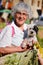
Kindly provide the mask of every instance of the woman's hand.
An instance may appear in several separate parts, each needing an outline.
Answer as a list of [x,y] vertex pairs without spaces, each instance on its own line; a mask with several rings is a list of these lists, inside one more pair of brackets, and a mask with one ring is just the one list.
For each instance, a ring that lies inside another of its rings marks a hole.
[[22,52],[28,50],[26,48],[22,49],[21,46],[17,47],[18,46],[14,47],[16,46],[12,46],[10,47],[0,47],[0,53],[3,54],[8,54],[18,52]]

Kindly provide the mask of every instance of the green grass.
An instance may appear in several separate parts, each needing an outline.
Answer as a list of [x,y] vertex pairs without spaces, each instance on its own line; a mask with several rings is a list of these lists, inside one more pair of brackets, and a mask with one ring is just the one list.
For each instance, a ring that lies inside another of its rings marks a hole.
[[6,23],[2,22],[4,23],[0,23],[0,29],[3,29],[6,25]]
[[37,38],[39,43],[42,48],[43,46],[43,38],[40,38],[37,34]]
[[39,30],[43,30],[43,26],[38,26]]
[[[40,38],[40,35],[37,35],[37,38],[41,46],[42,48],[43,46],[43,38]],[[38,26],[38,27],[41,33],[41,29],[43,32],[43,26]]]

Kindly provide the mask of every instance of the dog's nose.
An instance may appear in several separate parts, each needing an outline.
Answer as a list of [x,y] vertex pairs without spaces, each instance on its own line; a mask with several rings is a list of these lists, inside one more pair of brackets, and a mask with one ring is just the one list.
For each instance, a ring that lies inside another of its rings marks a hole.
[[33,34],[33,31],[31,31],[31,34]]

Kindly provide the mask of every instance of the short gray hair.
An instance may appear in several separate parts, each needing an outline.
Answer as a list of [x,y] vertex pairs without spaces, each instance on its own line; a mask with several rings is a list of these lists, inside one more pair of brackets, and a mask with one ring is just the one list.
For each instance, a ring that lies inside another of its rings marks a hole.
[[15,13],[19,11],[23,11],[22,10],[26,11],[30,19],[33,17],[32,14],[31,7],[25,3],[23,2],[21,2],[19,3],[14,6],[13,6],[11,15],[14,17]]

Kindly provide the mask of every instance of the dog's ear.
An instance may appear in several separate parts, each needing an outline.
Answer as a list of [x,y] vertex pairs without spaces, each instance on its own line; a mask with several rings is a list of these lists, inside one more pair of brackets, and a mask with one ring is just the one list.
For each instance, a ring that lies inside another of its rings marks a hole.
[[35,24],[33,28],[33,29],[36,33],[37,34],[39,29],[38,28]]

